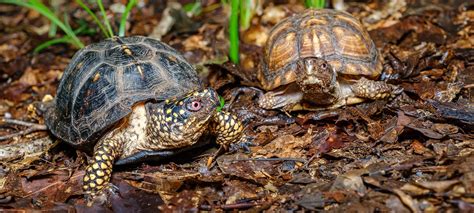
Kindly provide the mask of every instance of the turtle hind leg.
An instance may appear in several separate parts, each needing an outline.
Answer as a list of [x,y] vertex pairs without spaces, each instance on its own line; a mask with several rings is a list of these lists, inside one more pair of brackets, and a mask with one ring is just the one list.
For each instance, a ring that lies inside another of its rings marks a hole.
[[86,195],[86,197],[89,206],[92,205],[93,201],[99,200],[106,201],[108,198],[107,191],[113,191],[114,187],[110,185],[110,181],[112,174],[112,169],[115,159],[119,157],[122,147],[122,143],[115,138],[106,138],[101,140],[95,148],[93,157],[86,168],[86,172],[83,178],[83,189]]
[[371,80],[364,78],[358,79],[358,81],[351,85],[351,89],[356,97],[374,100],[387,99],[393,98],[398,95],[402,92],[402,88],[391,84],[389,84],[383,81],[377,81]]

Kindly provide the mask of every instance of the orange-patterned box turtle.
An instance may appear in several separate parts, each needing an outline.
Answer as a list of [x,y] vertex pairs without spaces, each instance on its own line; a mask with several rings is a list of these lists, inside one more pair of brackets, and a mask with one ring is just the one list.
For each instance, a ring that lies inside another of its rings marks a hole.
[[377,80],[383,70],[382,58],[374,43],[368,33],[357,19],[348,13],[329,9],[309,9],[294,15],[283,20],[273,27],[265,46],[263,59],[257,74],[258,79],[263,89],[269,91],[259,98],[259,105],[264,108],[271,109],[282,108],[289,111],[301,109],[319,109],[336,108],[341,106],[359,103],[369,99],[383,99],[402,92],[398,87]]
[[105,197],[111,188],[110,181],[113,165],[118,164],[134,163],[149,157],[170,155],[184,148],[194,145],[204,133],[216,133],[216,141],[225,147],[239,140],[242,136],[242,124],[235,116],[223,111],[218,111],[219,101],[217,93],[211,88],[204,88],[194,68],[173,48],[157,40],[140,36],[121,38],[117,37],[87,46],[76,53],[62,76],[55,99],[46,107],[45,120],[46,125],[55,136],[78,148],[93,148],[93,155],[87,167],[83,180],[83,188],[90,201]]

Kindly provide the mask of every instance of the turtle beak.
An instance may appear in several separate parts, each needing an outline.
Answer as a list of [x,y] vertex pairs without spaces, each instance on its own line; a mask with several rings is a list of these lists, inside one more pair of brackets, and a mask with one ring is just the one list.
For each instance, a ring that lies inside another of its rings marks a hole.
[[207,95],[210,99],[210,100],[215,107],[218,107],[220,105],[219,98],[219,97],[217,93],[213,88],[209,87],[207,88],[207,92],[206,97]]

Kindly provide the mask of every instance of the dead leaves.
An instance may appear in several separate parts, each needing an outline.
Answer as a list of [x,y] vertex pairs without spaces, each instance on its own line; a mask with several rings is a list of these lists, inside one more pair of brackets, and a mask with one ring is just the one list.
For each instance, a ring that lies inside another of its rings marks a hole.
[[[348,210],[360,212],[429,212],[446,211],[472,212],[474,187],[473,158],[474,149],[473,70],[472,9],[462,1],[455,0],[449,6],[399,0],[384,4],[378,1],[368,2],[349,2],[348,12],[356,13],[367,27],[385,59],[384,79],[402,86],[405,93],[391,101],[375,101],[328,111],[287,114],[276,110],[266,111],[255,105],[255,94],[244,94],[225,107],[247,122],[247,132],[254,142],[250,153],[236,152],[219,156],[214,167],[207,169],[205,165],[206,156],[187,155],[154,164],[126,166],[114,169],[113,182],[120,193],[113,196],[111,202],[113,211],[233,211],[240,210],[277,212],[282,211],[327,211],[344,212]],[[202,75],[209,77],[203,81],[226,95],[226,100],[233,100],[233,90],[245,85],[255,86],[254,80],[260,61],[261,47],[267,39],[269,28],[287,15],[303,10],[302,4],[273,3],[264,4],[247,31],[241,31],[241,65],[224,63],[228,52],[227,21],[228,9],[219,8],[218,1],[207,1],[208,13],[185,19],[186,25],[167,24],[163,29],[156,28],[161,21],[171,17],[162,17],[166,4],[153,4],[145,2],[138,11],[132,10],[129,30],[130,34],[150,34],[154,29],[165,30],[160,34],[164,41],[179,49],[188,60],[195,64],[205,64]],[[50,150],[51,141],[44,141],[43,149],[29,149],[38,142],[27,138],[22,138],[29,143],[15,143],[0,146],[1,161],[4,165],[0,169],[0,204],[2,208],[57,210],[62,211],[98,211],[104,208],[85,209],[80,185],[84,166],[83,152],[70,152],[71,147]],[[45,39],[36,33],[44,33],[44,22],[38,14],[22,10],[11,16],[17,10],[2,6],[4,12],[0,24],[6,28],[0,39],[0,72],[1,88],[0,114],[17,118],[28,115],[30,103],[41,100],[46,94],[54,94],[58,80],[74,51],[66,46],[55,46],[37,55],[29,54],[35,44]],[[31,22],[37,25],[25,30],[17,28]],[[92,41],[97,37],[83,37]],[[14,131],[12,127],[1,133]],[[84,14],[73,14],[78,18]]]

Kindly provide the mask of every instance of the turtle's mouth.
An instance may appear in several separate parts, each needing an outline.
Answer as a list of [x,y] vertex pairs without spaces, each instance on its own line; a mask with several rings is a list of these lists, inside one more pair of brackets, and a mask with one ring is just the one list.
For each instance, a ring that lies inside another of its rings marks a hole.
[[336,72],[332,68],[330,64],[325,60],[320,58],[314,57],[308,57],[301,60],[298,65],[296,83],[299,85],[303,92],[322,92],[324,93],[331,92],[334,90],[336,82]]

